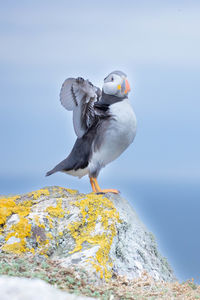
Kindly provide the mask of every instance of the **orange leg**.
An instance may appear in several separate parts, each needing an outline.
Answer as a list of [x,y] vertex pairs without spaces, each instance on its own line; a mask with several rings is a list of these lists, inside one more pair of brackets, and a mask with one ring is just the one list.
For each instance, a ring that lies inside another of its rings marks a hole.
[[119,192],[118,190],[114,189],[102,189],[100,188],[96,178],[94,178],[90,177],[90,181],[92,188],[93,192],[98,193],[113,193],[118,194]]
[[97,193],[95,192],[97,192],[93,179],[93,178],[90,177],[90,181],[93,192]]

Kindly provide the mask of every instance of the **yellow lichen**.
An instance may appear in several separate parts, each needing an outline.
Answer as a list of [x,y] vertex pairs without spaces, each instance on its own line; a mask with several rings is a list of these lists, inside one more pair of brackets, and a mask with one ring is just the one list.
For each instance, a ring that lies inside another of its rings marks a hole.
[[53,235],[51,233],[47,233],[46,235],[49,239],[53,239]]
[[[7,235],[5,239],[7,241],[12,237],[18,238],[20,242],[7,243],[2,246],[2,250],[8,252],[12,252],[18,254],[20,254],[27,251],[34,252],[34,250],[32,247],[31,249],[27,248],[26,238],[31,236],[31,225],[26,217],[30,214],[31,209],[33,202],[32,200],[24,200],[23,202],[19,202],[20,197],[21,196],[17,195],[15,196],[0,198],[0,225],[4,225],[2,230],[2,234],[5,229],[6,229],[6,225],[5,225],[7,218],[13,214],[17,214],[19,218],[19,221],[11,226]],[[30,193],[26,196],[35,199],[37,194],[38,196],[41,192],[37,191],[36,192]],[[48,194],[43,188],[41,194]]]
[[78,191],[76,190],[66,188],[60,187],[54,187],[53,190],[55,192],[59,192],[62,196],[63,194],[63,192],[66,191],[72,195],[74,195],[78,193]]
[[2,248],[3,251],[8,252],[14,253],[17,254],[23,254],[21,253],[26,252],[26,243],[23,241],[19,242],[17,242],[10,244],[5,244]]
[[67,189],[66,189],[68,193],[71,193],[69,194],[74,195],[78,193],[78,191],[77,190]]
[[26,237],[30,236],[31,228],[31,224],[29,224],[27,219],[22,217],[21,217],[18,223],[11,226],[10,231],[7,236],[6,239],[7,241],[10,237],[15,236],[17,238],[24,239]]
[[9,252],[17,253],[18,254],[27,251],[25,237],[30,236],[31,226],[28,222],[28,220],[24,217],[26,216],[30,213],[32,202],[29,200],[22,203],[17,203],[17,200],[21,197],[19,196],[13,196],[11,197],[5,198],[1,198],[0,201],[0,223],[1,225],[5,224],[7,217],[8,217],[13,214],[18,214],[19,218],[19,219],[18,223],[11,226],[10,231],[7,235],[6,237],[6,241],[8,241],[10,237],[14,236],[15,237],[20,239],[20,241],[19,242],[15,242],[11,244],[5,244],[2,248],[2,250]]
[[28,197],[32,197],[35,201],[36,200],[43,195],[44,196],[49,196],[50,194],[49,190],[47,188],[43,188],[45,189],[41,189],[33,192],[28,193]]
[[49,249],[49,240],[47,239],[44,241],[40,241],[40,238],[38,241],[38,250],[37,250],[40,255],[45,255],[43,256],[48,257],[47,254],[47,253]]
[[[96,271],[100,273],[101,278],[105,277],[107,281],[112,275],[111,270],[111,265],[109,257],[109,254],[113,239],[116,234],[116,223],[120,222],[119,215],[111,200],[102,195],[97,195],[93,194],[89,194],[72,204],[79,207],[82,217],[81,221],[69,223],[68,228],[70,233],[75,240],[76,244],[74,250],[70,252],[73,253],[82,249],[82,245],[85,241],[93,245],[98,245],[99,247],[95,258],[90,258],[89,260],[94,267],[95,267]],[[98,221],[100,221],[102,226],[103,233],[99,234],[95,234],[95,228]]]
[[35,250],[36,249],[32,248],[28,250],[33,254],[35,254]]
[[[120,222],[119,215],[114,206],[111,200],[102,195],[97,195],[92,193],[87,195],[77,195],[76,200],[71,201],[71,205],[77,206],[80,210],[81,220],[77,222],[73,222],[68,225],[68,229],[70,233],[75,240],[75,245],[74,249],[71,253],[81,250],[84,242],[99,246],[95,256],[88,259],[99,274],[107,280],[112,276],[111,271],[112,267],[109,254],[113,239],[116,234],[116,223]],[[35,250],[32,248],[28,248],[26,238],[29,238],[31,234],[31,225],[27,216],[30,214],[32,206],[39,197],[44,196],[49,196],[50,194],[49,189],[43,189],[27,194],[27,197],[22,202],[20,196],[0,198],[0,225],[4,226],[2,230],[7,229],[5,224],[8,217],[13,214],[17,214],[19,218],[18,222],[10,227],[6,237],[7,242],[1,249],[5,251],[17,253],[30,252],[34,254]],[[58,192],[57,201],[55,206],[50,206],[46,208],[46,214],[45,218],[49,220],[49,227],[53,228],[54,218],[63,218],[66,213],[69,214],[69,210],[63,208],[62,199],[65,190],[73,195],[78,191],[60,188],[55,188],[54,192]],[[48,252],[50,241],[53,237],[51,233],[43,232],[47,235],[45,241],[38,236],[36,237],[37,247],[36,252],[46,256]],[[34,217],[34,223],[45,230],[45,224],[40,221],[39,217]],[[12,236],[18,239],[11,244],[9,240]],[[97,222],[103,228],[97,229],[96,226]],[[60,231],[57,235],[62,236],[64,232]]]
[[18,199],[18,196],[14,196],[12,197],[4,198],[0,198],[0,225],[4,224],[6,221],[7,217],[11,215],[12,214],[14,209],[16,206],[15,200]]
[[45,228],[45,224],[40,222],[39,217],[40,216],[34,216],[35,223],[38,227],[43,228]]
[[53,226],[53,222],[52,217],[51,218],[48,214],[46,217],[47,220],[48,218],[49,224],[49,228],[51,228],[52,230]]
[[27,219],[22,216],[17,224],[12,225],[10,229],[10,231],[7,235],[5,239],[7,241],[12,237],[14,237],[20,239],[20,240],[21,241],[10,244],[5,244],[2,248],[4,251],[11,252],[18,254],[31,250],[26,247],[26,242],[25,238],[30,236],[31,234],[31,224],[29,224]]
[[53,217],[62,218],[64,217],[65,213],[64,209],[62,207],[62,199],[57,199],[57,204],[54,208],[54,206],[51,206],[47,207],[45,211],[48,212],[49,215]]
[[30,200],[24,200],[26,201],[22,201],[24,202],[22,203],[17,204],[13,210],[13,213],[15,213],[22,217],[24,217],[28,215],[29,215],[29,214],[31,210],[32,205],[32,201]]

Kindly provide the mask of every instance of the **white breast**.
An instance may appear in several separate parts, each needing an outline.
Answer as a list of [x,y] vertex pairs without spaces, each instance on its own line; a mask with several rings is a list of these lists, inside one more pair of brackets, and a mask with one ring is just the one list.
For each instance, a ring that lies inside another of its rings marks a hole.
[[111,105],[110,108],[110,113],[113,118],[109,122],[108,128],[104,134],[103,142],[99,150],[93,153],[93,155],[89,167],[90,170],[94,169],[98,165],[102,167],[115,159],[132,143],[136,134],[136,119],[135,114],[130,104],[128,99],[124,99],[124,100]]
[[122,140],[124,144],[128,143],[128,145],[132,142],[135,136],[136,132],[136,117],[131,105],[128,99],[126,99],[122,100],[124,101],[118,102],[110,106],[110,112],[114,119],[111,123],[111,128],[112,134],[116,135],[117,136],[122,136]]

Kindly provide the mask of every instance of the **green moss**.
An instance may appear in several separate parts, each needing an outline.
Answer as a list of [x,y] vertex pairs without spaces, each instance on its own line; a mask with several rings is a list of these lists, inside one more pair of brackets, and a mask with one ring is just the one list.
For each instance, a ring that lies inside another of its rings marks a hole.
[[[200,299],[200,286],[194,284],[193,280],[180,284],[177,282],[173,283],[161,282],[156,282],[146,275],[144,278],[140,278],[129,281],[122,277],[117,277],[102,285],[94,286],[87,274],[78,268],[74,269],[64,268],[60,266],[60,262],[52,261],[43,257],[34,257],[26,254],[20,257],[16,255],[6,254],[0,254],[0,275],[5,275],[32,278],[39,278],[61,289],[77,295],[83,294],[87,296],[97,297],[102,300],[104,299],[109,300],[112,296],[116,299],[133,300],[168,299],[173,299],[175,294],[178,299]],[[84,276],[81,280],[76,280],[80,277],[81,272]]]

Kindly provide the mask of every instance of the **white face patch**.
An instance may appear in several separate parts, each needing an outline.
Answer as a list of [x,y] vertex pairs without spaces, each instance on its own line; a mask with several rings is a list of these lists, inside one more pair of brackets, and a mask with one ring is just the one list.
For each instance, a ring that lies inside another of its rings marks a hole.
[[119,86],[121,86],[121,85],[123,81],[123,80],[119,75],[115,74],[111,74],[105,79],[103,87],[103,91],[107,94],[111,95],[115,95],[118,94],[119,90]]

